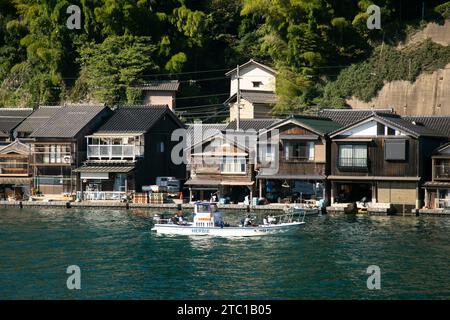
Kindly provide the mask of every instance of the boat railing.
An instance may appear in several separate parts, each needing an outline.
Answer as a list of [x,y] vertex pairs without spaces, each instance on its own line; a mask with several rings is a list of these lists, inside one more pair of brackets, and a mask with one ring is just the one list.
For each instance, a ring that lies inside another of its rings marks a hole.
[[295,219],[294,215],[294,211],[289,212],[284,214],[278,215],[273,215],[275,216],[270,215],[271,218],[274,219],[274,222],[272,223],[269,222],[269,224],[280,224],[285,223],[300,222],[304,222],[304,221],[306,214],[306,210],[302,210],[302,211],[303,212],[298,214],[298,219]]

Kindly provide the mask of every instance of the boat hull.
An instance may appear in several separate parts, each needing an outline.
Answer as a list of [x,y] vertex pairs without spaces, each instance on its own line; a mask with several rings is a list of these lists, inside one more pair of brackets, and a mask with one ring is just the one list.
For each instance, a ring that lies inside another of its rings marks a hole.
[[272,234],[288,232],[297,229],[306,223],[303,222],[294,222],[290,223],[285,223],[272,225],[253,227],[204,227],[188,226],[164,224],[156,224],[151,230],[161,234],[174,234],[179,235],[202,236],[211,236],[234,237],[242,237],[263,236]]

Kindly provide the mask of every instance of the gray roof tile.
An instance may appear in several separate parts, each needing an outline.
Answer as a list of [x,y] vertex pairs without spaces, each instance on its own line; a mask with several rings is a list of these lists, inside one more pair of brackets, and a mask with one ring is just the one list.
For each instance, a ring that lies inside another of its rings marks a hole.
[[[241,119],[240,122],[240,130],[248,130],[253,129],[257,131],[268,128],[275,123],[281,120],[279,119]],[[226,128],[226,130],[236,130],[236,121],[231,121]]]
[[178,80],[171,80],[169,81],[153,81],[146,83],[141,86],[142,89],[148,91],[178,91],[180,84]]
[[11,130],[12,130],[29,116],[34,110],[30,108],[0,108],[0,136],[8,137]]
[[402,118],[412,122],[412,121],[416,122],[417,125],[423,125],[439,133],[448,137],[450,137],[450,116],[403,116]]
[[123,106],[118,108],[110,119],[100,127],[97,133],[114,133],[121,132],[128,133],[147,132],[160,118],[166,114],[171,114],[176,119],[178,119],[166,105],[153,105],[149,106]]
[[31,133],[42,125],[62,107],[56,106],[54,107],[41,107],[37,109],[22,122],[15,130],[20,133]]
[[[250,102],[250,103],[267,104],[276,104],[277,102],[277,97],[275,93],[271,91],[267,91],[247,90],[241,90],[241,98],[246,100]],[[236,100],[236,94],[234,94],[234,95],[228,98],[224,103],[225,104],[229,103]]]
[[56,112],[41,126],[34,131],[30,136],[34,138],[48,138],[52,137],[59,138],[73,138],[88,124],[93,120],[101,113],[105,110],[107,110],[108,107],[96,105],[74,105],[72,106],[67,106],[60,109]]
[[319,112],[319,116],[328,118],[344,126],[346,126],[366,118],[371,115],[375,112],[389,113],[393,113],[393,109],[375,109],[371,110],[365,109],[324,109]]

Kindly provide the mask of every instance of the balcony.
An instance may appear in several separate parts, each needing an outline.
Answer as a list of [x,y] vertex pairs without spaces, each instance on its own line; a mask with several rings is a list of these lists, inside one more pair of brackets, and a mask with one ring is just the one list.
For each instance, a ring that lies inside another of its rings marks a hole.
[[434,166],[434,177],[432,178],[439,180],[450,180],[450,163],[447,163],[443,164],[439,164]]
[[126,145],[88,145],[87,151],[87,155],[88,159],[96,158],[101,159],[109,159],[107,160],[114,159],[134,159],[143,156],[144,152],[144,146]]
[[0,176],[27,176],[29,173],[29,166],[28,162],[10,161],[6,162],[2,161],[0,163]]

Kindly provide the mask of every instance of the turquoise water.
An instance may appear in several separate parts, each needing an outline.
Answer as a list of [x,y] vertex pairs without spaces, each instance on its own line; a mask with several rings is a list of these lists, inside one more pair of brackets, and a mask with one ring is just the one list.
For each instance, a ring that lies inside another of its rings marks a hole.
[[[0,299],[351,299],[409,299],[450,298],[450,219],[439,217],[380,217],[330,216],[306,217],[307,225],[297,233],[259,238],[227,239],[221,238],[193,238],[181,236],[163,236],[150,233],[151,222],[150,211],[50,209],[46,210],[18,209],[0,209]],[[381,269],[381,290],[369,290],[366,285],[367,277],[366,270],[369,265],[378,265]],[[81,290],[68,290],[66,268],[70,265],[78,265],[81,269]]]

